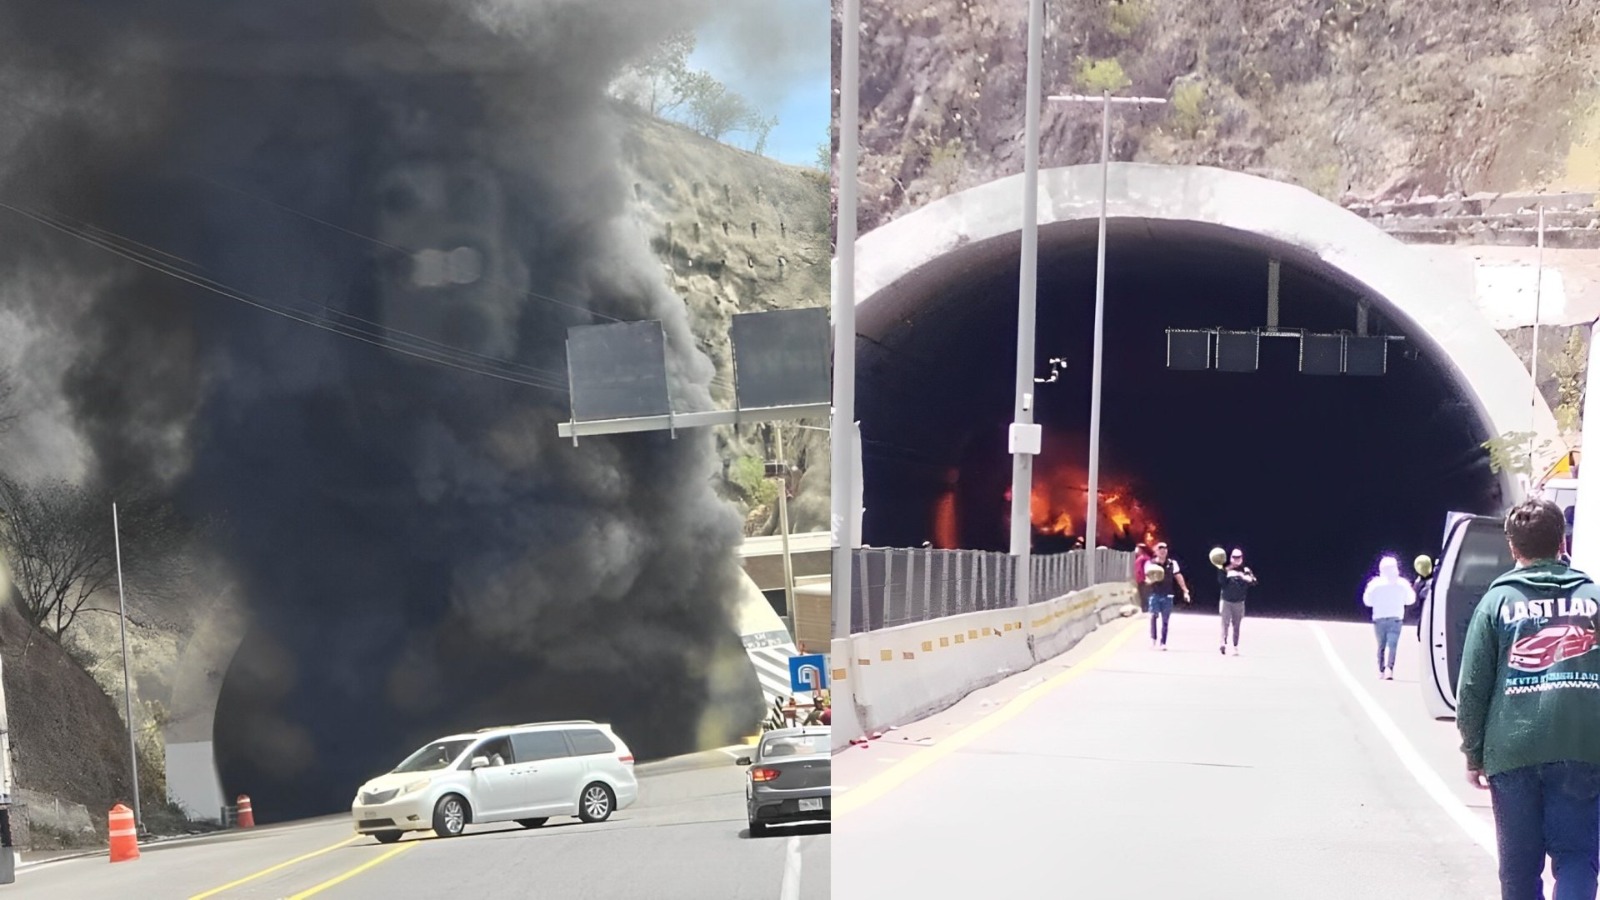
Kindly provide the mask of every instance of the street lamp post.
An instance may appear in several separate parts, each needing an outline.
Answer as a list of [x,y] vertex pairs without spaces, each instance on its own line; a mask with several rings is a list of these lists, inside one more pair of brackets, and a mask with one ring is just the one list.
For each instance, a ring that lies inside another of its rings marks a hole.
[[833,397],[831,444],[833,551],[831,585],[832,639],[838,641],[851,638],[852,556],[855,540],[854,461],[855,441],[855,249],[857,226],[860,67],[859,50],[860,26],[860,0],[842,0],[841,31],[837,229],[832,307],[833,329]]
[[132,777],[134,814],[137,831],[143,832],[142,808],[140,796],[135,731],[131,695],[131,679],[127,635],[127,617],[120,552],[120,529],[116,504],[112,503],[115,556],[119,599],[122,658],[124,673],[125,711],[127,722]]
[[1096,102],[1102,104],[1101,143],[1101,188],[1098,231],[1095,313],[1093,340],[1091,413],[1085,541],[1087,582],[1093,585],[1096,579],[1100,435],[1102,396],[1105,266],[1106,259],[1110,113],[1113,104],[1158,105],[1167,103],[1166,98],[1148,97],[1112,97],[1108,91],[1097,97],[1089,95],[1061,95],[1049,97],[1054,102]]

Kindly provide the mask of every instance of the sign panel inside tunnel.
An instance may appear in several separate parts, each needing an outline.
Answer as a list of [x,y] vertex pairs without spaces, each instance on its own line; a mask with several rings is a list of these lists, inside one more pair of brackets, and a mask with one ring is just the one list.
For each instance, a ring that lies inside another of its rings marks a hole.
[[1185,371],[1203,371],[1210,368],[1211,358],[1211,333],[1206,331],[1168,329],[1167,333],[1168,341],[1168,369]]
[[1300,370],[1302,374],[1315,375],[1342,375],[1345,343],[1343,335],[1318,335],[1308,334],[1301,337],[1301,349]]
[[664,416],[671,412],[666,370],[664,330],[660,322],[654,320],[573,327],[568,332],[570,392],[573,418],[579,422],[643,416]]
[[735,315],[730,323],[736,378],[736,392],[739,408],[746,409],[829,403],[831,399],[831,335],[828,309],[820,307]]
[[1228,372],[1255,373],[1259,367],[1260,347],[1260,335],[1255,332],[1237,332],[1223,331],[1218,334],[1216,370]]
[[1386,373],[1388,338],[1383,336],[1369,337],[1352,336],[1347,339],[1345,374],[1359,376],[1380,376]]

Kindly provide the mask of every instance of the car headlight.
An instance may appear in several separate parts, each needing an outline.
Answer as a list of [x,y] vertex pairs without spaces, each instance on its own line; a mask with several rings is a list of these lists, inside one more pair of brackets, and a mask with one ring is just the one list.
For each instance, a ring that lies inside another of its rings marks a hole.
[[404,785],[399,792],[403,795],[408,795],[422,790],[428,787],[431,783],[431,779],[423,778]]

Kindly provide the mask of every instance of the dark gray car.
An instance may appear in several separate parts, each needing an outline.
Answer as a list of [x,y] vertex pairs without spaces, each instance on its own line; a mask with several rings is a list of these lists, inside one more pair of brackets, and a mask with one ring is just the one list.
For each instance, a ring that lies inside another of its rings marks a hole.
[[752,757],[743,757],[738,762],[749,767],[746,792],[749,828],[752,837],[762,837],[770,826],[805,822],[828,821],[831,817],[831,730],[826,725],[773,730],[764,734]]

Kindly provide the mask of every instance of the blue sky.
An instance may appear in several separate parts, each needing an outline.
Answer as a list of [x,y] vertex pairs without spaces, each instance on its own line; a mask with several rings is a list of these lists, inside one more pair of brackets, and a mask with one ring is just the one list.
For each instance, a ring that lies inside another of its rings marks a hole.
[[[729,3],[721,14],[698,29],[695,53],[690,58],[691,67],[706,71],[748,98],[766,114],[778,116],[778,123],[769,137],[765,155],[794,165],[814,166],[819,145],[828,140],[831,107],[830,0],[760,0],[747,4]],[[734,135],[729,142],[748,147],[750,142],[742,135]]]

